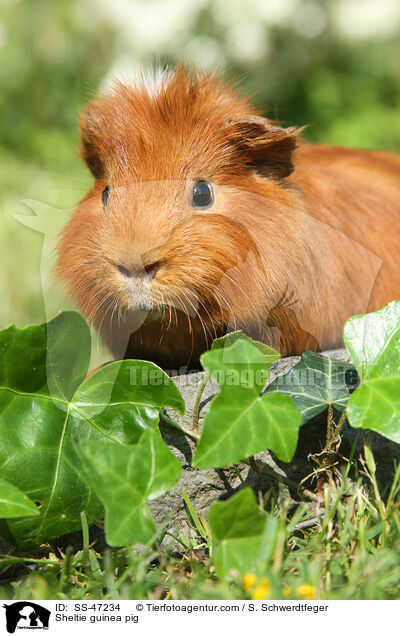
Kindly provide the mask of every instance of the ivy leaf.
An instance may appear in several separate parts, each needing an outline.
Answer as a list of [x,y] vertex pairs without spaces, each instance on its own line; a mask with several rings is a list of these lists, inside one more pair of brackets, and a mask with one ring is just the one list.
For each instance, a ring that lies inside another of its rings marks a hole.
[[13,327],[0,332],[0,468],[2,477],[18,488],[37,504],[38,517],[21,517],[2,522],[1,532],[11,541],[22,547],[29,547],[81,528],[80,513],[84,509],[89,517],[100,518],[103,509],[84,473],[75,445],[76,441],[109,439],[126,444],[136,443],[146,429],[156,429],[161,408],[167,405],[183,413],[184,403],[174,383],[155,365],[149,362],[127,360],[108,364],[80,384],[86,375],[90,352],[90,336],[89,329],[83,318],[76,312],[64,312],[48,323],[20,329]]
[[277,394],[260,395],[269,373],[265,357],[254,344],[239,338],[232,346],[223,349],[217,348],[202,355],[201,360],[204,367],[221,387],[220,393],[214,398],[204,420],[201,437],[194,458],[194,465],[199,468],[226,466],[266,449],[273,451],[281,461],[290,461],[296,448],[301,415],[299,410],[288,396]]
[[20,329],[13,326],[0,331],[0,387],[6,387],[9,391],[13,390],[17,393],[39,393],[45,395],[63,396],[70,397],[85,378],[90,360],[90,333],[85,321],[78,312],[63,312],[49,322],[38,325],[33,325]]
[[350,396],[348,386],[351,376],[356,374],[354,368],[350,363],[338,361],[317,353],[308,351],[302,354],[301,359],[293,368],[284,375],[276,378],[266,389],[266,393],[278,392],[290,396],[301,411],[303,424],[323,411],[330,405],[341,413],[345,408]]
[[227,501],[217,501],[211,507],[209,515],[209,523],[212,533],[214,547],[214,559],[216,571],[220,578],[227,578],[234,570],[242,575],[249,572],[263,571],[271,558],[276,540],[278,525],[278,519],[259,509],[252,489],[245,488]]
[[178,459],[171,453],[158,432],[151,430],[146,430],[139,441],[135,446],[123,446],[108,442],[87,441],[82,444],[80,452],[87,469],[90,480],[97,495],[105,507],[105,528],[107,543],[112,546],[128,545],[136,543],[147,543],[155,536],[156,528],[153,518],[146,502],[162,495],[175,485],[180,476],[181,465]]
[[256,341],[240,330],[232,332],[214,340],[211,347],[211,351],[231,346],[238,340],[243,340],[252,344],[264,355],[266,363],[269,364],[280,358],[280,353],[262,342]]
[[26,495],[13,485],[1,478],[0,479],[0,518],[6,518],[26,516],[34,516],[39,514],[39,512],[34,504]]
[[394,377],[399,374],[400,358],[400,301],[393,301],[378,311],[350,318],[344,326],[344,336],[345,344],[358,371],[361,380],[385,377]]
[[350,425],[356,428],[372,429],[395,442],[400,443],[400,301],[394,301],[378,311],[365,315],[352,317],[344,326],[344,338],[345,344],[353,360],[361,379],[361,386],[352,394],[347,409],[347,415]]

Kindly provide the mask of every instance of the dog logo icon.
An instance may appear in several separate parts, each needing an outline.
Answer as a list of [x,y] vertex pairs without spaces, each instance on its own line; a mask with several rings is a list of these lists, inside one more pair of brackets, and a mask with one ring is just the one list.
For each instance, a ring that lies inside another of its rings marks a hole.
[[3,606],[6,612],[6,626],[8,633],[13,634],[16,629],[48,629],[49,620],[51,612],[47,609],[33,602],[20,601],[10,604],[4,604]]

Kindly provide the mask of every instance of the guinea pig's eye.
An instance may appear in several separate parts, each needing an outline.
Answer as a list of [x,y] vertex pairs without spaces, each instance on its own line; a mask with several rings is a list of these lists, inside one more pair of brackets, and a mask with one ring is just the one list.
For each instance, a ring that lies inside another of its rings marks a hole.
[[212,186],[207,181],[200,181],[195,182],[192,192],[192,199],[191,204],[193,208],[206,208],[211,206],[213,202],[213,191]]
[[110,188],[109,186],[105,186],[107,187],[102,191],[101,198],[104,209],[106,208],[107,203],[109,196]]

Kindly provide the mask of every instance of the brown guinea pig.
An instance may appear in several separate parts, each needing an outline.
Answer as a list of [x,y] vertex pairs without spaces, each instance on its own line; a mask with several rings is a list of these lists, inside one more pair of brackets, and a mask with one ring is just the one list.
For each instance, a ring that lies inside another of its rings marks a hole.
[[335,347],[341,345],[343,324],[349,316],[374,310],[400,296],[400,158],[394,154],[309,144],[299,139],[296,128],[281,128],[265,118],[217,75],[192,76],[182,70],[159,72],[133,86],[120,84],[88,105],[81,116],[82,154],[96,181],[64,229],[59,247],[58,276],[65,281],[87,319],[93,323],[116,358],[127,357],[149,359],[168,369],[199,368],[199,356],[215,338],[237,328],[278,349],[282,355]]

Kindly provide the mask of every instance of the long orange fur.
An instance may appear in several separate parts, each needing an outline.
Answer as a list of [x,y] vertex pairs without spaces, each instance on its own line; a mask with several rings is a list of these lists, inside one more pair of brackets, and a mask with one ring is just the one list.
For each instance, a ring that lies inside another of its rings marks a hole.
[[[349,316],[374,310],[400,296],[400,158],[394,154],[310,144],[301,140],[295,128],[284,129],[261,117],[260,112],[215,75],[193,77],[180,70],[162,76],[151,90],[144,81],[135,86],[117,85],[114,90],[89,104],[81,116],[82,155],[95,177],[94,185],[63,231],[59,247],[58,276],[66,282],[85,316],[93,323],[115,356],[151,359],[166,368],[197,367],[199,356],[216,337],[237,328],[287,354],[337,347],[341,345],[343,324]],[[193,183],[200,179],[212,183],[215,201],[208,210],[192,209],[190,196]],[[158,265],[152,281],[143,282],[145,268]],[[106,210],[101,195],[107,185],[110,189]],[[132,274],[129,280],[121,272],[121,267]]]

